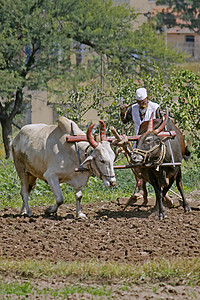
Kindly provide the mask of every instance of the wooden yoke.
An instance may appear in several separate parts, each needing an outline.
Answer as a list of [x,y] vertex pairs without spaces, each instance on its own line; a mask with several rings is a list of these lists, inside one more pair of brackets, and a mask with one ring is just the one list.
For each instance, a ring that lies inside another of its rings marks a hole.
[[[67,143],[68,142],[76,142],[87,141],[87,136],[85,135],[78,135],[74,136],[68,135],[70,136],[66,136]],[[168,137],[169,136],[174,137],[176,136],[176,132],[174,131],[169,131],[165,132],[163,131],[159,133],[158,132],[158,136],[164,137]],[[135,141],[139,139],[140,137],[140,135],[135,135],[133,136],[127,136],[128,141]],[[116,139],[115,135],[114,137],[107,137],[107,140],[110,142],[114,141]],[[118,137],[122,138],[120,139],[122,140],[124,139],[124,135],[119,135],[117,132]],[[115,134],[112,131],[113,135]]]

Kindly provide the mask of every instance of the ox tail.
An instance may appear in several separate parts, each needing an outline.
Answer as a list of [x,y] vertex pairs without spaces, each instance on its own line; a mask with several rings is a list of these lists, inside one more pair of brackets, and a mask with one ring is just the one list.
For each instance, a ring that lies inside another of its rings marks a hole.
[[185,153],[183,157],[185,161],[188,161],[191,155],[191,153],[186,145],[185,149]]

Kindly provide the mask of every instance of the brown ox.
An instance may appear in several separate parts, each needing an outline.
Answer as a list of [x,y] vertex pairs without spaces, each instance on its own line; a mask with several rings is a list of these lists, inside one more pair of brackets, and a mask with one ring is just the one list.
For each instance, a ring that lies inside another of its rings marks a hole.
[[58,125],[49,125],[41,124],[27,125],[22,128],[14,139],[12,145],[12,150],[15,166],[21,182],[21,194],[23,201],[21,212],[22,213],[25,207],[28,216],[32,215],[28,202],[29,193],[34,186],[37,178],[44,180],[49,184],[56,198],[56,204],[49,207],[46,211],[47,214],[55,213],[64,200],[59,183],[68,183],[75,189],[76,207],[76,216],[82,218],[87,218],[81,210],[82,187],[86,185],[92,171],[102,180],[106,186],[113,186],[116,182],[113,166],[115,155],[111,148],[106,136],[106,130],[104,122],[100,120],[101,134],[100,132],[101,140],[98,144],[92,137],[92,129],[95,124],[89,126],[87,133],[87,138],[89,142],[80,142],[79,145],[80,160],[84,162],[80,165],[88,169],[82,173],[80,172],[75,172],[75,168],[79,167],[79,163],[76,151],[75,144],[71,144],[66,141],[66,137],[72,133],[72,123],[75,135],[85,135],[74,122],[64,117],[60,117],[58,121]]
[[[185,212],[192,211],[186,200],[183,191],[181,176],[181,165],[160,166],[161,163],[172,163],[174,158],[174,163],[181,163],[182,159],[185,155],[185,148],[184,139],[179,129],[174,124],[172,120],[168,116],[168,111],[165,119],[158,128],[154,130],[158,121],[154,122],[153,118],[149,121],[147,131],[145,128],[145,123],[141,128],[140,133],[144,132],[138,140],[137,147],[133,152],[131,158],[131,162],[135,165],[141,165],[135,168],[135,170],[143,180],[144,193],[146,193],[145,198],[147,194],[145,183],[149,182],[154,188],[156,196],[156,211],[158,211],[160,219],[165,218],[166,214],[163,205],[163,199],[175,180],[179,191],[181,194],[183,201],[183,205]],[[177,136],[171,140],[170,137],[161,137],[157,135],[165,128],[169,131],[175,130]]]

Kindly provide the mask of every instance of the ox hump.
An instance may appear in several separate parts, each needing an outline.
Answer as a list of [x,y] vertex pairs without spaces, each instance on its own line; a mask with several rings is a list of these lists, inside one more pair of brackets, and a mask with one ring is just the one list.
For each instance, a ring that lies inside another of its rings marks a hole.
[[72,134],[71,129],[71,123],[73,123],[75,134],[80,135],[78,134],[82,135],[86,134],[78,127],[76,123],[69,119],[63,116],[62,116],[58,118],[58,126],[61,130],[67,134]]

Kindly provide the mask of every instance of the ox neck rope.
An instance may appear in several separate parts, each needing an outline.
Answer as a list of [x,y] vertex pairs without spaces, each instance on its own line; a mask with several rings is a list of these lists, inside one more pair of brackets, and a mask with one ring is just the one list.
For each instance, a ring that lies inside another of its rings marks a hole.
[[[163,163],[166,153],[166,146],[162,140],[160,143],[161,144],[158,144],[153,147],[147,151],[139,149],[137,149],[137,148],[133,150],[133,153],[141,155],[143,158],[143,164],[148,167],[157,166]],[[152,163],[148,163],[148,161],[152,152],[158,148],[160,147],[161,145],[161,151],[159,156],[157,160]]]

